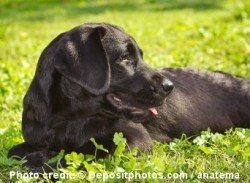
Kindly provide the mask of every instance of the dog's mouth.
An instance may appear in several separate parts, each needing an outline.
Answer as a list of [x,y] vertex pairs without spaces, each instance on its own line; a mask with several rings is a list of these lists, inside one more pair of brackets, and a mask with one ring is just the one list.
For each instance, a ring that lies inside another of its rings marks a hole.
[[150,106],[146,107],[145,105],[141,105],[136,102],[136,101],[131,102],[130,103],[128,99],[126,99],[120,95],[112,93],[110,93],[106,95],[106,97],[107,101],[119,112],[123,111],[131,114],[132,115],[148,115],[149,113],[154,116],[157,116],[158,114],[158,112],[156,108],[158,106]]

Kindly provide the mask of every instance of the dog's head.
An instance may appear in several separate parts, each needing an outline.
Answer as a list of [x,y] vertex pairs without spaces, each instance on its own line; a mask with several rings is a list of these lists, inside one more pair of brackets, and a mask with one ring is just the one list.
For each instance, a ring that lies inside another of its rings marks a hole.
[[[155,107],[160,106],[173,88],[173,83],[160,73],[147,66],[143,59],[143,53],[133,38],[127,34],[119,27],[107,24],[86,24],[75,28],[70,31],[63,34],[58,43],[54,65],[57,71],[65,78],[71,82],[77,84],[86,93],[93,98],[101,98],[100,103],[104,114],[112,116],[117,116],[140,121],[149,115],[156,115],[157,111]],[[67,85],[69,91],[71,85]]]

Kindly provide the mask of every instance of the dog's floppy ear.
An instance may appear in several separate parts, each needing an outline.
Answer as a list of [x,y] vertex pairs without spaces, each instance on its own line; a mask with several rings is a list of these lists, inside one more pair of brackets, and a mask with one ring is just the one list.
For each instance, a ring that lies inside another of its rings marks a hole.
[[110,68],[108,58],[105,49],[103,45],[102,40],[106,33],[106,29],[101,26],[97,27],[88,27],[84,29],[73,30],[61,48],[60,54],[55,61],[55,68],[64,76],[72,81],[77,83],[88,91],[92,94],[97,95],[102,94],[107,91],[110,83]]

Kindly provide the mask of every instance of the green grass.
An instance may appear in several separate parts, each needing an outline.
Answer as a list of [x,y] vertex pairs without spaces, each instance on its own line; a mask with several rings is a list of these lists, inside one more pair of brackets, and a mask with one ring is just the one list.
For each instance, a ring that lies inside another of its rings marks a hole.
[[[8,171],[12,170],[27,171],[20,167],[20,162],[6,159],[6,153],[12,145],[22,142],[21,131],[21,123],[22,101],[24,95],[34,74],[38,58],[44,47],[58,34],[84,22],[107,22],[121,26],[136,39],[144,52],[146,62],[155,68],[164,67],[195,67],[208,70],[219,70],[250,79],[250,2],[246,0],[239,1],[227,0],[164,0],[140,0],[136,1],[130,0],[123,1],[107,0],[103,1],[37,0],[0,0],[0,104],[0,162],[0,182],[14,182],[9,179]],[[240,182],[249,182],[250,131],[240,129],[236,131],[232,131],[224,135],[213,134],[206,132],[194,142],[183,139],[170,144],[163,144],[155,143],[154,149],[151,154],[143,154],[138,157],[134,156],[134,152],[120,152],[107,159],[90,162],[91,157],[73,154],[68,156],[68,162],[71,166],[66,171],[76,172],[78,167],[85,167],[88,171],[93,170],[97,172],[129,171],[150,172],[185,172],[189,175],[193,174],[193,178],[189,178],[188,182],[213,182],[213,180],[201,180],[197,178],[197,172],[238,172],[240,176]],[[118,145],[122,151],[124,146]]]

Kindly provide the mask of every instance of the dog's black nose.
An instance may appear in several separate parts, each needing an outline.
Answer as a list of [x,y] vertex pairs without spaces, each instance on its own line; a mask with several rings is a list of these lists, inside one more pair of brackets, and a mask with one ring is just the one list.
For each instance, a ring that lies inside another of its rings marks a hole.
[[170,80],[166,79],[164,79],[162,85],[162,86],[164,90],[164,91],[169,92],[171,92],[173,90],[174,86],[174,85]]

